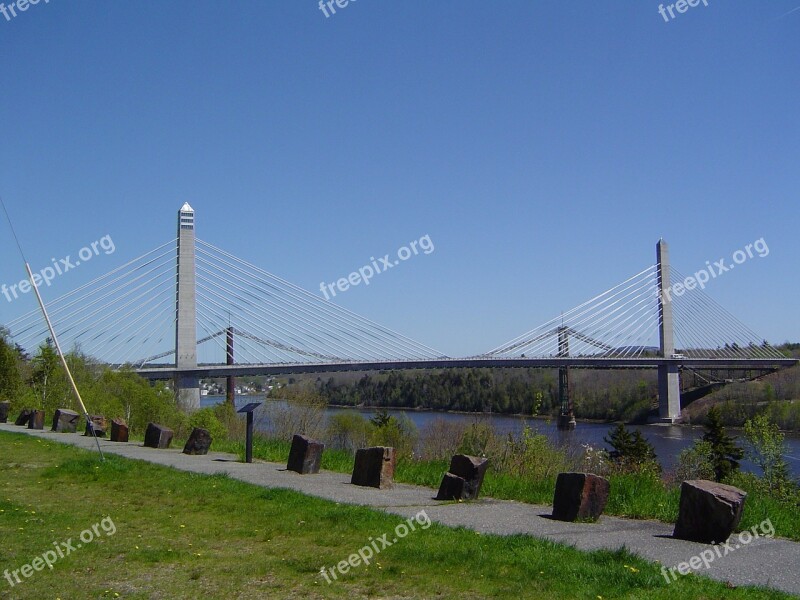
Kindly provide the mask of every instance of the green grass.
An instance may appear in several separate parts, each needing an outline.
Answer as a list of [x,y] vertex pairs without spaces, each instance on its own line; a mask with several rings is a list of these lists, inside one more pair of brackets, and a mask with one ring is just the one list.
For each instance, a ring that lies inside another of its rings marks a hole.
[[201,476],[111,455],[102,463],[90,452],[20,434],[0,432],[0,569],[18,569],[52,547],[53,542],[65,541],[108,516],[116,527],[115,535],[103,535],[13,588],[0,577],[0,595],[4,598],[170,598],[463,598],[661,598],[669,600],[707,598],[789,598],[781,593],[749,588],[731,589],[720,583],[690,575],[668,586],[656,565],[634,557],[624,551],[584,553],[565,546],[521,536],[499,537],[436,525],[421,529],[380,553],[371,565],[357,567],[328,585],[318,572],[322,566],[331,567],[384,533],[390,533],[403,519],[372,510],[315,499],[292,491],[265,489],[220,476]]
[[[658,478],[642,474],[623,474],[610,476],[611,492],[605,514],[636,519],[652,519],[671,523],[677,520],[680,492],[680,487],[668,487]],[[749,477],[738,477],[735,483],[749,493],[739,531],[749,529],[769,518],[772,522],[778,536],[800,541],[800,512],[796,503],[777,500],[766,495],[754,485]],[[534,480],[495,472],[490,469],[485,479],[481,494],[492,498],[548,505],[552,503],[556,478]],[[394,479],[399,482],[437,488],[448,465],[445,461],[402,460],[398,462]],[[255,436],[253,451],[254,457],[271,462],[286,462],[291,443]],[[342,450],[325,449],[322,460],[322,469],[346,473],[352,472],[354,459],[351,454]],[[244,443],[214,441],[214,450],[234,453],[244,457]]]

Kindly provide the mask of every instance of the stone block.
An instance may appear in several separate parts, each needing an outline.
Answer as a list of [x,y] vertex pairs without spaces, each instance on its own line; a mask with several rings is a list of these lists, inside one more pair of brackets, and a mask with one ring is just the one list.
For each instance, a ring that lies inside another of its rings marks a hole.
[[26,409],[22,409],[20,413],[15,421],[15,426],[27,426],[30,420],[30,418],[33,412],[33,409],[24,408]]
[[77,412],[66,409],[57,409],[54,414],[52,427],[52,431],[63,433],[75,433],[80,416]]
[[747,494],[741,489],[728,485],[706,480],[690,480],[682,482],[678,519],[675,526],[673,536],[680,539],[705,543],[723,543],[728,539],[740,522]]
[[[108,431],[108,421],[103,415],[94,415],[90,416],[95,435],[99,438],[104,438]],[[89,428],[89,424],[86,423],[84,436],[91,436],[92,434]]]
[[174,434],[172,430],[164,426],[152,422],[148,424],[145,435],[144,447],[163,449],[169,448]]
[[465,499],[465,484],[466,482],[464,478],[457,476],[450,472],[446,472],[444,475],[435,500],[461,500]]
[[324,444],[320,442],[303,435],[295,435],[293,438],[286,469],[301,474],[314,474],[318,473],[320,469],[321,459],[324,448]]
[[44,410],[33,410],[30,415],[28,422],[28,429],[37,430],[43,430],[44,428],[45,414]]
[[184,447],[183,453],[189,455],[206,455],[208,452],[212,443],[212,438],[210,432],[206,429],[194,427]]
[[111,424],[111,433],[110,440],[113,442],[128,442],[129,438],[129,428],[125,421],[121,419],[112,419]]
[[444,476],[435,500],[472,500],[478,497],[489,462],[488,459],[463,455],[453,455],[448,472]]
[[396,452],[394,448],[388,447],[372,447],[357,450],[351,483],[357,485],[385,489],[393,487],[393,478],[396,461]]
[[601,515],[607,503],[610,489],[609,481],[602,477],[588,473],[559,473],[557,480],[553,503],[553,518],[563,521],[596,521]]

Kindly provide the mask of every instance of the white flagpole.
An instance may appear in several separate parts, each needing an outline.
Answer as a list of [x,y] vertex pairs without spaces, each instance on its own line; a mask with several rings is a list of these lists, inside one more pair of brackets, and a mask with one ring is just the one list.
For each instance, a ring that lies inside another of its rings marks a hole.
[[55,332],[36,284],[34,280],[32,272],[28,263],[26,261],[25,265],[28,276],[33,288],[59,357],[62,363],[74,393],[79,403],[83,413],[86,419],[87,425],[93,436],[96,442],[101,459],[104,460],[104,456],[101,449],[90,415],[89,415],[62,351]]
[[55,332],[35,281],[32,272],[23,252],[4,202],[0,195],[0,202],[19,251],[23,259],[28,276],[49,330],[58,355],[64,368],[74,393],[79,403],[87,422],[87,426],[94,437],[101,460],[104,460],[104,456],[94,429],[94,425],[83,402],[82,398],[70,370],[62,351]]

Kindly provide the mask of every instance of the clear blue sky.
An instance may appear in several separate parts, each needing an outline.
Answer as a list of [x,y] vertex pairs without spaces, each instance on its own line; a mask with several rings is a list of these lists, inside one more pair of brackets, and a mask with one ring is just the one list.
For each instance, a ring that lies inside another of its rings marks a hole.
[[[327,19],[314,0],[131,2],[42,1],[8,21],[0,14],[0,188],[34,270],[109,234],[117,247],[57,279],[44,293],[50,299],[174,237],[177,211],[186,200],[197,210],[197,236],[312,291],[427,233],[436,248],[334,298],[335,302],[453,356],[484,352],[612,286],[654,262],[654,246],[661,235],[670,242],[674,266],[688,274],[763,237],[771,252],[710,283],[706,292],[772,343],[800,339],[798,259],[800,202],[800,9],[800,0],[710,0],[665,23],[654,0],[592,1],[357,0]],[[17,283],[24,274],[7,226],[0,222],[0,283]],[[0,324],[36,306],[31,295],[10,303],[0,296]]]

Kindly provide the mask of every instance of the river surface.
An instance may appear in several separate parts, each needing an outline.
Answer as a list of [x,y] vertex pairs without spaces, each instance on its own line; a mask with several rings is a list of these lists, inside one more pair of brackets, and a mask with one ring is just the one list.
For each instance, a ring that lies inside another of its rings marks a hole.
[[[520,433],[526,425],[549,437],[554,443],[567,445],[575,449],[583,444],[606,448],[603,438],[614,425],[579,422],[576,429],[570,432],[558,431],[554,420],[528,419],[522,417],[498,414],[484,415],[430,411],[400,410],[388,410],[390,415],[407,415],[420,431],[435,419],[471,424],[475,422],[490,423],[499,434]],[[681,450],[692,445],[695,440],[702,437],[704,429],[697,427],[658,425],[631,426],[631,429],[639,429],[655,449],[659,462],[667,470],[673,467]],[[785,439],[790,451],[785,456],[793,476],[800,477],[800,435],[787,434]],[[342,411],[357,411],[368,419],[378,411],[373,408],[361,409],[328,407],[325,411],[327,417]],[[236,400],[237,408],[251,402],[264,401],[264,396],[238,396]],[[224,396],[202,396],[201,407],[212,406],[223,401]],[[256,411],[256,429],[264,429],[266,415],[261,412],[262,406]],[[742,469],[756,471],[756,467],[742,460]],[[741,431],[731,430],[730,434],[741,438]]]

